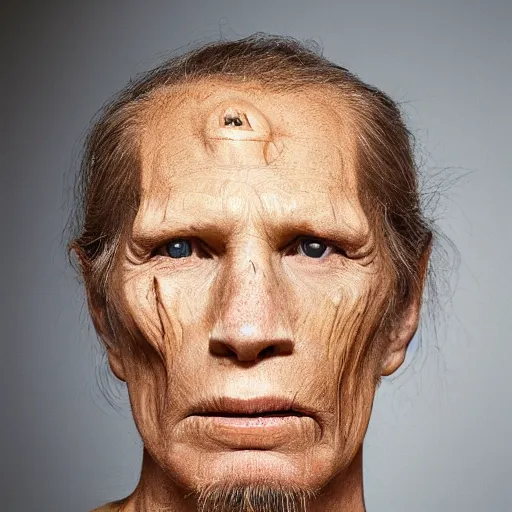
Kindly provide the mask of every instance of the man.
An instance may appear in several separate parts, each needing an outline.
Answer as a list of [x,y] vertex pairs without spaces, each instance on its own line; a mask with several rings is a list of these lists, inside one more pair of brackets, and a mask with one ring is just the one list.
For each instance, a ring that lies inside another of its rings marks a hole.
[[168,62],[130,83],[103,112],[88,137],[82,171],[83,216],[79,235],[70,246],[78,256],[94,324],[107,349],[112,372],[128,386],[133,415],[145,446],[140,482],[130,497],[97,510],[128,511],[364,511],[362,446],[379,380],[399,369],[417,326],[431,243],[431,229],[420,208],[415,167],[408,132],[392,99],[292,39],[258,34],[240,41],[212,43]]

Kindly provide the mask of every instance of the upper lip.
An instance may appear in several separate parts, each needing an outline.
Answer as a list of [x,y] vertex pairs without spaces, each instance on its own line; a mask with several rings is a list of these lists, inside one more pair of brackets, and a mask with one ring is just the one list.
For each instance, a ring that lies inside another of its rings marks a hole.
[[230,415],[234,416],[239,415],[253,415],[273,413],[307,416],[313,415],[308,409],[293,399],[275,396],[265,396],[248,399],[225,397],[213,397],[201,401],[191,411],[189,415]]

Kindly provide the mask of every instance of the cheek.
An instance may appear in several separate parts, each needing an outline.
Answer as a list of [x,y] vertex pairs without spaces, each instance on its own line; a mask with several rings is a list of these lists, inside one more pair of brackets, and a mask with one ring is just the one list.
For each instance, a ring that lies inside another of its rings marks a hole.
[[[116,311],[121,327],[120,331],[121,343],[130,345],[130,353],[126,359],[128,364],[132,369],[132,378],[126,377],[137,394],[141,394],[140,390],[154,388],[156,396],[163,397],[163,388],[173,388],[173,395],[179,392],[178,388],[188,385],[192,378],[182,379],[178,377],[186,359],[190,359],[192,352],[204,345],[207,338],[208,320],[205,313],[208,296],[208,276],[187,275],[170,276],[168,271],[156,265],[146,267],[131,267],[122,278],[123,286],[116,296]],[[179,386],[174,385],[179,379]]]
[[198,278],[198,276],[178,279],[171,277],[156,266],[145,269],[141,268],[131,269],[124,279],[124,283],[119,300],[122,324],[140,346],[148,346],[156,352],[167,368],[172,363],[183,349],[189,327],[193,325],[197,328],[196,335],[199,335],[207,294],[205,279]]
[[336,278],[327,280],[320,287],[316,281],[314,286],[305,279],[301,280],[297,336],[304,351],[308,352],[307,360],[314,363],[306,374],[316,374],[311,386],[318,386],[318,376],[323,375],[323,391],[329,396],[333,414],[335,443],[342,446],[348,460],[355,454],[365,434],[372,407],[377,377],[380,367],[379,351],[383,314],[391,292],[391,284],[382,274],[365,269],[348,275],[340,273]]
[[336,364],[343,363],[343,355],[355,345],[364,347],[372,330],[379,324],[384,303],[388,297],[388,285],[380,273],[366,268],[352,269],[347,268],[324,276],[294,276],[293,282],[297,299],[296,323],[298,338],[311,343],[312,347],[323,350],[326,360]]

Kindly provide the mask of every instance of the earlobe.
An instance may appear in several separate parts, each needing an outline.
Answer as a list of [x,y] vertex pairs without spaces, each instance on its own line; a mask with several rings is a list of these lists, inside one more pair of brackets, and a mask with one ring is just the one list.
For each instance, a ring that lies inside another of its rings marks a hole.
[[117,348],[111,347],[107,347],[107,354],[109,362],[110,367],[112,371],[117,378],[122,381],[126,381],[125,376],[124,368],[122,360],[121,351]]
[[124,373],[124,369],[122,361],[122,357],[120,349],[116,347],[106,313],[104,308],[90,307],[91,311],[91,315],[95,328],[104,344],[106,349],[110,367],[115,376],[120,380],[125,381]]
[[116,347],[114,336],[106,312],[105,306],[100,306],[96,300],[88,292],[89,309],[94,326],[106,349],[110,367],[115,376],[120,380],[125,381],[124,370],[121,353],[120,349]]
[[381,372],[383,376],[388,376],[394,373],[402,365],[405,360],[407,348],[417,330],[419,319],[419,315],[421,300],[420,296],[419,301],[416,297],[409,305],[403,316],[399,326],[392,331],[391,338],[387,347],[383,367]]
[[394,373],[403,363],[405,359],[407,348],[418,328],[420,311],[421,307],[424,283],[426,278],[428,265],[432,244],[432,238],[430,235],[427,245],[421,258],[419,264],[418,272],[419,276],[419,285],[414,292],[413,296],[404,311],[399,322],[392,330],[390,340],[385,352],[383,365],[381,375],[388,376]]

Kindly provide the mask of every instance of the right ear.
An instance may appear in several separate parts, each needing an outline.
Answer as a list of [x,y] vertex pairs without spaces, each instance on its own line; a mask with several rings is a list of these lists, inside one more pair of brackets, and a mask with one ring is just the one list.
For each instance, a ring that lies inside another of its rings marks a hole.
[[77,244],[70,245],[70,251],[74,253],[78,259],[86,290],[88,307],[95,329],[102,341],[106,349],[110,367],[115,376],[120,380],[126,381],[121,351],[116,345],[113,332],[106,311],[106,304],[89,287],[87,283],[87,273],[90,263],[88,258]]
[[126,382],[121,350],[116,345],[110,324],[106,312],[106,306],[100,307],[93,305],[88,292],[88,297],[89,309],[94,326],[97,332],[104,344],[106,349],[110,367],[115,376],[120,380],[125,381]]

